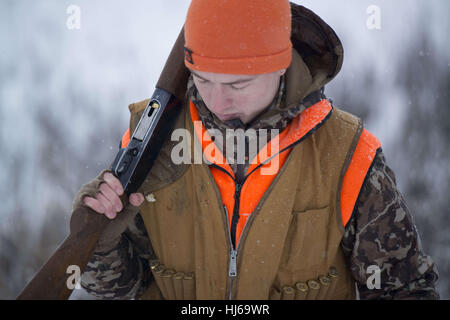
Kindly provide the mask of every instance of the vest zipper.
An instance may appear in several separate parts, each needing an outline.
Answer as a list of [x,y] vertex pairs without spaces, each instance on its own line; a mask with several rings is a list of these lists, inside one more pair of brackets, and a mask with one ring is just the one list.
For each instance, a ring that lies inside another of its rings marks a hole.
[[[229,288],[228,299],[232,300],[233,285],[237,276],[237,262],[238,250],[242,241],[239,241],[236,248],[236,231],[237,223],[239,219],[239,215],[240,199],[242,188],[245,182],[249,176],[263,165],[265,164],[265,162],[260,164],[255,168],[249,174],[245,176],[242,182],[237,182],[235,178],[226,170],[219,166],[215,164],[209,165],[227,174],[232,179],[235,184],[234,204],[231,228],[230,228],[228,216],[228,211],[225,205],[223,207],[225,211],[226,215],[227,230],[230,248],[229,271],[228,270],[229,284]],[[275,156],[291,148],[296,145],[299,141],[293,143],[276,154]],[[243,235],[247,224],[246,222],[242,233]],[[269,159],[266,162],[271,160],[274,156]],[[250,214],[249,219],[252,218]]]
[[230,248],[230,252],[229,269],[229,277],[234,277],[237,275],[237,271],[236,262],[237,252],[235,249],[231,239],[231,235],[228,220],[228,211],[225,205],[223,207],[225,211],[227,217],[226,221],[227,223],[227,231]]
[[[259,165],[247,175],[244,178],[241,182],[237,182],[235,178],[227,171],[221,167],[215,164],[209,165],[227,174],[232,179],[235,184],[234,204],[231,228],[230,228],[228,216],[228,211],[225,205],[223,207],[225,211],[226,215],[227,230],[230,248],[229,271],[228,270],[229,284],[229,290],[228,299],[232,300],[233,285],[237,276],[237,260],[238,250],[240,246],[241,242],[240,240],[236,248],[236,229],[239,218],[240,199],[242,188],[245,182],[249,176],[263,165],[265,164],[262,163]],[[276,154],[278,154],[285,151],[290,148],[288,147]],[[243,230],[243,232],[246,228],[247,222]],[[291,148],[295,143],[290,146]]]
[[236,277],[237,273],[237,268],[236,264],[237,252],[236,250],[232,249],[230,255],[229,273],[229,277]]
[[236,229],[239,218],[240,199],[242,188],[244,184],[248,177],[247,175],[243,180],[243,181],[238,183],[228,172],[224,170],[219,166],[213,164],[212,166],[216,167],[225,172],[232,178],[235,183],[235,193],[234,198],[235,202],[233,210],[232,223],[231,228],[230,228],[228,216],[228,211],[225,205],[223,206],[226,214],[227,229],[230,246],[229,273],[228,274],[230,283],[229,284],[229,290],[228,299],[232,301],[232,296],[234,280],[237,276],[237,258],[238,250],[240,242],[239,241],[236,248]]
[[[230,260],[229,277],[237,277],[237,247],[239,247],[239,242],[236,248],[236,229],[239,218],[240,198],[242,187],[246,179],[244,181],[240,183],[236,183],[235,188],[235,193],[234,197],[235,201],[233,212],[231,228],[229,234],[230,234],[231,242],[232,248],[231,246]],[[230,291],[230,297],[231,295],[231,289]]]
[[229,270],[228,272],[229,286],[228,299],[231,300],[232,298],[232,292],[233,280],[237,275],[237,262],[236,264],[237,256],[237,250],[235,250],[233,243],[232,243],[228,217],[228,211],[225,205],[223,207],[225,211],[226,215],[226,224],[229,243],[230,249]]
[[[229,284],[229,290],[228,299],[232,300],[233,285],[237,276],[237,260],[238,250],[242,241],[239,241],[237,247],[235,246],[236,240],[236,228],[239,217],[240,198],[243,185],[249,176],[263,165],[265,164],[262,163],[249,173],[249,174],[245,176],[242,182],[238,183],[232,175],[227,171],[221,167],[215,164],[209,165],[220,170],[228,175],[235,183],[235,191],[234,198],[235,202],[233,210],[232,223],[232,228],[230,228],[228,216],[228,211],[225,205],[223,205],[226,215],[227,230],[230,248],[229,271],[228,270]],[[292,144],[281,151],[277,155],[289,149],[296,145],[298,141]],[[244,234],[244,230],[246,229],[247,223],[246,223],[243,230],[242,234]],[[249,219],[252,220],[252,215],[250,215]]]
[[235,188],[234,201],[235,199],[234,206],[232,216],[231,225],[231,229],[230,229],[233,248],[237,249],[236,248],[236,230],[238,222],[240,217],[239,215],[240,201],[241,191],[246,179],[244,179],[244,181],[239,183],[235,182]]

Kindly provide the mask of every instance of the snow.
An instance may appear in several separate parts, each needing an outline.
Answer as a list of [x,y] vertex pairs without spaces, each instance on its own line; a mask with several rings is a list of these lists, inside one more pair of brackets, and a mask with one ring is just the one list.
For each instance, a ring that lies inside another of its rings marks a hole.
[[[0,211],[0,249],[3,263],[0,267],[0,278],[14,279],[0,289],[0,298],[13,298],[67,233],[72,201],[80,186],[91,179],[112,161],[123,133],[127,129],[129,118],[128,104],[149,98],[170,50],[182,27],[189,1],[184,0],[94,1],[83,0],[75,1],[81,12],[81,28],[70,30],[66,26],[68,6],[75,3],[67,0],[37,2],[18,0],[0,2],[0,159],[3,169],[0,173],[1,206]],[[397,74],[396,66],[402,62],[422,30],[428,42],[427,47],[414,51],[421,58],[433,57],[442,68],[436,72],[448,71],[450,56],[448,41],[450,3],[446,0],[397,2],[385,0],[377,0],[375,4],[381,9],[381,30],[370,30],[366,27],[367,9],[374,1],[361,0],[339,1],[297,0],[293,1],[310,8],[334,28],[344,45],[344,65],[340,74],[326,89],[326,94],[345,110],[350,101],[360,102],[361,113],[366,114],[364,126],[381,140],[383,149],[397,176],[400,186],[405,188],[408,175],[421,168],[403,169],[413,154],[397,155],[401,136],[408,126],[406,115],[414,100],[399,89],[402,75]],[[448,195],[449,165],[444,151],[449,148],[436,136],[429,147],[435,161],[428,168],[435,184],[426,202],[444,201]],[[427,243],[428,234],[424,234],[424,244],[439,263],[441,288],[446,289],[444,297],[450,298],[449,283],[450,238],[436,239]],[[448,228],[448,220],[441,220],[445,212],[436,215],[418,210],[414,215],[431,215],[429,224],[436,227],[444,222]],[[425,107],[430,100],[439,96],[436,88],[423,88],[420,102]],[[423,130],[428,130],[434,123],[427,123]],[[15,277],[7,271],[14,269]]]

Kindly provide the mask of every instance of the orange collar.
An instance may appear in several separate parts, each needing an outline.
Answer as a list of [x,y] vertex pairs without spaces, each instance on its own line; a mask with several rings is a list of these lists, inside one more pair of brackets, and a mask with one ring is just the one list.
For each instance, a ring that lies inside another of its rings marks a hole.
[[[257,161],[250,166],[249,171],[250,171],[291,146],[298,143],[309,134],[316,130],[322,124],[327,120],[332,111],[332,107],[328,100],[324,99],[306,109],[291,122],[279,135],[278,139],[273,139],[262,149],[271,150],[278,150],[274,155],[267,151],[258,153]],[[212,163],[221,167],[234,176],[233,169],[226,163],[226,159],[222,153],[213,142],[207,130],[203,125],[199,117],[197,109],[192,101],[190,101],[190,112],[194,127],[195,134],[198,140],[201,141],[202,150],[207,161]],[[272,145],[277,142],[279,145]]]

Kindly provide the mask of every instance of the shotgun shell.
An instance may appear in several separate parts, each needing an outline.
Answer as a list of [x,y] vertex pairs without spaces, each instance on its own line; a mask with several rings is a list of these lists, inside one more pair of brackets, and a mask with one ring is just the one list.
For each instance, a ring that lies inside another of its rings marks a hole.
[[302,282],[297,282],[295,285],[296,292],[295,295],[295,300],[305,300],[308,292],[308,287],[306,283]]
[[336,284],[338,280],[339,275],[337,270],[335,267],[331,267],[329,270],[328,276],[331,282],[328,290],[330,293],[331,294],[333,293],[336,287]]
[[193,273],[186,273],[184,276],[183,281],[183,285],[184,299],[187,300],[191,300],[195,299],[196,295],[195,282]]
[[172,269],[167,269],[162,273],[162,277],[166,290],[168,299],[172,300],[176,299],[175,294],[172,278],[175,273],[176,272]]
[[316,300],[320,290],[320,283],[314,280],[309,280],[307,283],[309,289],[308,292],[307,296],[307,300]]
[[286,287],[283,287],[281,296],[281,300],[294,300],[295,296],[295,291],[292,287],[288,286],[284,286]]
[[183,300],[184,299],[183,284],[184,273],[182,272],[178,272],[173,275],[173,283],[175,294],[175,299],[179,300]]
[[160,265],[159,261],[157,260],[151,260],[149,264],[150,265],[150,269],[153,270]]
[[327,276],[320,276],[319,278],[319,282],[321,286],[321,289],[317,298],[318,300],[322,300],[325,299],[327,294],[330,287],[331,281]]

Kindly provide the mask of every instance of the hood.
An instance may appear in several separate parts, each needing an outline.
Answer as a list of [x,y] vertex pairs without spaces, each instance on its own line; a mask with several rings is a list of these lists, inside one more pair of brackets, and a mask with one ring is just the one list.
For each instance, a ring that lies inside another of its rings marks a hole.
[[293,46],[293,57],[291,65],[287,72],[287,94],[286,106],[288,107],[301,101],[310,94],[321,89],[335,77],[341,69],[343,62],[343,49],[342,44],[334,30],[317,15],[313,12],[303,6],[291,3],[292,23],[292,32],[291,39]]

